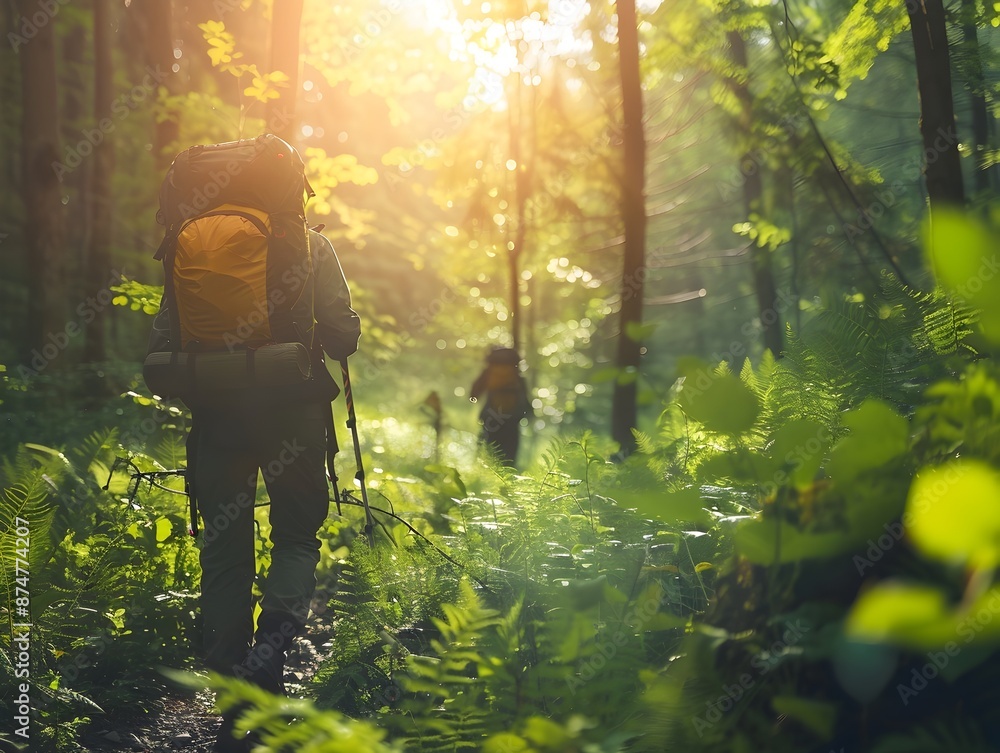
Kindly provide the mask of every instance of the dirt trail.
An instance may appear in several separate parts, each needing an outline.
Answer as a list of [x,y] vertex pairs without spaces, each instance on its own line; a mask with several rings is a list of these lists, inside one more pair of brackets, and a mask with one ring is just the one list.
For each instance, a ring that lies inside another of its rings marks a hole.
[[[191,696],[165,696],[147,713],[137,713],[124,708],[111,713],[108,717],[96,718],[80,742],[87,753],[110,753],[114,751],[135,751],[139,753],[210,753],[221,717],[213,709],[213,695],[205,690]],[[306,640],[298,639],[290,654],[286,667],[286,687],[290,696],[303,697],[305,689],[319,665],[321,657],[311,640],[315,635]]]
[[140,716],[130,715],[126,710],[113,714],[109,718],[96,720],[81,741],[84,749],[93,753],[104,753],[124,750],[163,753],[167,751],[188,751],[192,753],[207,752],[211,750],[219,720],[213,710],[211,694],[203,691],[193,698],[167,697],[160,700],[151,712]]

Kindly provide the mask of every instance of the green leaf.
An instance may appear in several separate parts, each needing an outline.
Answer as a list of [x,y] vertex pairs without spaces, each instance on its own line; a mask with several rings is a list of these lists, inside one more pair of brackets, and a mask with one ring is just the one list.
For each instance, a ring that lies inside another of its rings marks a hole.
[[1000,473],[990,466],[978,460],[958,460],[938,467],[922,470],[911,485],[904,520],[908,532],[916,546],[928,556],[948,562],[969,562],[975,567],[990,568],[1000,564]]
[[586,610],[596,606],[603,601],[607,584],[607,575],[601,575],[595,578],[587,580],[580,579],[569,582],[568,593],[574,608],[578,611]]
[[997,256],[997,235],[972,217],[956,210],[938,210],[925,226],[925,246],[930,264],[938,281],[952,296],[981,310],[980,326],[984,334],[994,342],[1000,341],[1000,278],[997,274],[1000,266]]
[[735,545],[740,554],[756,564],[787,563],[810,559],[833,557],[851,550],[856,545],[855,538],[842,532],[826,533],[810,533],[804,532],[784,521],[777,522],[773,519],[756,519],[745,523],[738,527],[734,535]]
[[162,542],[167,540],[171,535],[173,527],[171,521],[165,517],[160,517],[155,522],[155,537],[157,542]]
[[852,640],[843,635],[842,624],[838,622],[828,624],[835,637],[831,640],[826,656],[816,658],[830,658],[835,677],[843,690],[860,703],[867,704],[877,698],[896,671],[899,664],[899,651],[893,647],[878,643]]
[[533,750],[524,739],[519,736],[512,733],[505,732],[493,735],[484,742],[482,749],[483,753],[527,753]]
[[707,523],[711,518],[702,501],[699,489],[693,485],[677,491],[669,491],[664,488],[640,490],[622,490],[618,492],[616,498],[620,505],[627,508],[635,508],[639,514],[646,518],[662,520],[666,522],[680,522],[685,521]]
[[752,428],[760,412],[760,404],[753,392],[736,377],[731,374],[718,374],[705,363],[696,359],[685,358],[680,361],[679,370],[684,382],[679,397],[680,404],[691,418],[701,423],[707,430],[730,435],[740,434]]
[[559,750],[566,750],[570,741],[569,736],[561,726],[550,720],[540,716],[533,716],[526,721],[524,735],[534,744],[544,749]]
[[958,606],[952,611],[943,591],[932,586],[897,583],[888,583],[875,586],[862,593],[855,602],[845,624],[847,636],[858,640],[883,642],[905,647],[918,651],[926,651],[956,644],[996,644],[1000,639],[1000,587],[995,586],[987,590],[970,604]]
[[947,611],[944,593],[938,588],[924,585],[891,584],[875,586],[862,593],[856,601],[845,624],[846,633],[849,637],[865,640],[893,642],[911,646],[940,645],[954,637],[954,630]]
[[827,468],[829,475],[840,484],[848,483],[865,471],[881,468],[891,460],[905,453],[908,448],[909,427],[907,421],[888,405],[879,401],[868,399],[857,408],[844,413],[842,419],[844,426],[850,429],[850,434],[834,446]]
[[428,464],[423,468],[427,472],[440,475],[451,482],[457,497],[467,497],[467,490],[459,472],[456,468],[439,464]]
[[934,213],[933,223],[929,219],[924,228],[924,239],[929,262],[937,280],[947,289],[964,288],[976,275],[984,258],[989,258],[990,239],[986,230],[979,222],[959,211],[944,209]]
[[579,658],[581,646],[587,641],[593,638],[596,633],[593,620],[578,612],[573,614],[571,623],[560,646],[558,655],[561,662],[568,663],[575,661]]
[[772,479],[778,470],[777,465],[772,459],[756,453],[742,453],[728,452],[710,456],[700,463],[697,470],[699,478],[704,482],[711,482],[727,480],[761,483]]
[[618,589],[606,583],[605,584],[602,593],[602,597],[605,602],[609,604],[624,604],[628,602],[629,598],[627,595]]
[[808,486],[812,483],[829,448],[832,440],[832,434],[826,426],[817,421],[806,419],[796,419],[787,423],[773,434],[769,453],[779,468],[790,468],[789,476],[793,483],[801,488]]

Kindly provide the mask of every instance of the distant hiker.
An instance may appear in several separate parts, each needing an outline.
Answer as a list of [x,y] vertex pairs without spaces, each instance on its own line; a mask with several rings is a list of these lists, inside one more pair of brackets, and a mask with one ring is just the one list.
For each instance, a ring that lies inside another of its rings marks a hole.
[[526,383],[519,369],[521,358],[514,348],[494,347],[486,359],[486,366],[471,387],[470,396],[473,401],[485,393],[484,404],[479,417],[482,427],[481,442],[499,457],[504,465],[515,467],[520,438],[520,422],[528,413],[530,404]]
[[[257,139],[189,149],[174,161],[161,192],[161,220],[168,229],[158,255],[165,263],[165,294],[154,324],[144,375],[154,393],[180,395],[192,410],[193,424],[188,443],[188,484],[203,523],[201,601],[206,666],[213,671],[243,678],[271,692],[283,694],[284,660],[294,637],[303,632],[316,585],[315,570],[320,557],[317,533],[328,513],[330,496],[324,468],[333,425],[330,402],[339,392],[325,365],[323,354],[343,360],[356,351],[361,328],[340,263],[329,239],[305,226],[304,195],[310,191],[298,152],[275,136],[262,136]],[[259,471],[269,494],[271,561],[254,630],[254,505]],[[251,738],[235,739],[234,723],[242,708],[224,714],[213,751],[250,751]]]

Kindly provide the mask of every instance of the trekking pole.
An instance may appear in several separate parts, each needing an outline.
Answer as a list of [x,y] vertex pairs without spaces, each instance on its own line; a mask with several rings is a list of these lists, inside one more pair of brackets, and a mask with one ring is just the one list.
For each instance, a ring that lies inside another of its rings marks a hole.
[[356,477],[360,483],[361,495],[366,518],[365,533],[370,546],[374,546],[374,521],[369,504],[359,437],[357,426],[357,419],[354,404],[347,359],[340,360],[346,402],[348,413],[347,425],[352,433],[357,469]]
[[332,485],[334,498],[337,508],[338,517],[342,514],[341,505],[341,494],[339,488],[338,481],[339,481],[335,466],[335,457],[339,451],[339,446],[336,435],[335,423],[333,413],[333,408],[331,402],[326,418],[327,426],[326,430],[327,434],[327,475],[328,479]]

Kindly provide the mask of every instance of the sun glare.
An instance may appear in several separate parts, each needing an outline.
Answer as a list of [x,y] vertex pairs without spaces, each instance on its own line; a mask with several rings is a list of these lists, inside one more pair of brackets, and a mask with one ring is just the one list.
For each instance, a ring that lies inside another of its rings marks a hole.
[[551,0],[545,18],[538,11],[516,21],[503,18],[495,3],[460,0],[460,6],[449,0],[430,0],[426,2],[408,2],[401,8],[409,24],[438,39],[447,51],[448,59],[454,62],[472,63],[476,70],[469,82],[469,91],[465,101],[467,107],[484,106],[506,108],[504,81],[513,74],[519,74],[522,85],[529,87],[541,85],[551,60],[556,57],[575,57],[588,55],[592,46],[586,35],[578,35],[578,28],[591,10],[589,3],[582,0]]

